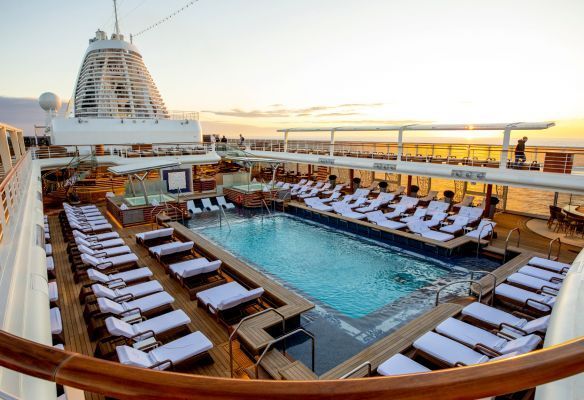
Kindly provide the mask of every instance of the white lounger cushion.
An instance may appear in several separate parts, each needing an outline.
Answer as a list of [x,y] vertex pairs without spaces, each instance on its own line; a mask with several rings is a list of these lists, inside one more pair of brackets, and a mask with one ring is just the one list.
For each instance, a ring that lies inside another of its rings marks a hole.
[[117,256],[105,258],[99,258],[86,254],[81,254],[81,258],[84,264],[91,265],[99,269],[104,269],[119,265],[130,263],[138,261],[138,257],[133,253],[130,253]]
[[134,324],[130,324],[113,316],[106,318],[105,322],[107,330],[111,335],[118,336],[122,336],[128,338],[144,333],[148,331],[153,331],[155,335],[156,335],[187,324],[191,322],[191,321],[187,314],[182,310],[175,310],[153,318],[140,322]]
[[187,207],[189,211],[193,214],[198,214],[202,213],[202,210],[200,208],[196,207],[194,202],[193,200],[189,200],[188,202],[187,200]]
[[420,221],[415,222],[411,222],[407,224],[408,229],[414,233],[419,234],[423,237],[439,241],[447,241],[453,239],[454,237],[453,235],[441,232],[433,231]]
[[55,335],[58,335],[62,333],[63,329],[61,314],[59,308],[55,307],[54,307],[50,309],[50,319],[51,333]]
[[83,226],[79,224],[74,223],[70,224],[72,228],[79,230],[83,232],[89,232],[105,230],[110,230],[113,228],[111,224],[107,223],[99,225],[91,226]]
[[101,284],[94,284],[91,286],[92,290],[96,297],[104,297],[112,300],[121,296],[131,295],[136,298],[163,291],[164,289],[158,281],[154,280],[116,289],[111,289]]
[[58,287],[56,282],[54,281],[48,283],[48,288],[49,300],[50,302],[54,302],[58,300],[59,296],[58,295]]
[[153,254],[161,256],[174,254],[182,252],[191,250],[194,246],[194,242],[190,241],[191,242],[174,242],[163,244],[158,246],[150,247],[149,251]]
[[54,260],[52,256],[48,256],[47,258],[46,256],[47,270],[48,271],[54,271],[55,267],[54,262]]
[[430,372],[431,370],[411,359],[399,353],[393,356],[381,364],[377,369],[377,371],[380,375],[385,376],[400,375],[404,374],[419,373]]
[[107,283],[111,281],[119,279],[126,283],[141,279],[144,279],[152,276],[153,274],[151,270],[147,267],[138,268],[130,270],[108,275],[94,269],[89,269],[87,271],[89,279],[103,283]]
[[442,361],[449,365],[454,366],[458,363],[462,363],[465,365],[472,365],[487,362],[490,358],[475,351],[466,346],[455,341],[433,332],[428,332],[413,342],[413,347],[422,351],[437,359]]
[[[134,366],[147,368],[159,362],[169,360],[176,364],[212,349],[213,345],[206,336],[199,332],[194,332],[164,345],[153,349],[148,353],[141,351],[125,345],[116,347],[116,352],[121,363]],[[156,369],[165,369],[171,366],[167,362]]]
[[562,285],[558,283],[553,283],[546,280],[531,276],[520,273],[515,273],[510,275],[507,279],[508,282],[527,287],[532,289],[539,290],[544,290],[544,287],[559,291]]
[[202,274],[216,271],[220,268],[221,264],[221,260],[216,260],[211,262],[204,258],[198,258],[185,261],[179,263],[171,264],[169,267],[172,273],[179,275],[183,278],[187,278]]
[[539,257],[534,257],[528,261],[528,264],[534,266],[550,270],[556,272],[560,273],[566,271],[570,268],[570,264],[564,263],[543,258]]
[[202,204],[206,211],[214,211],[219,210],[219,207],[215,205],[212,204],[209,198],[203,198],[205,199],[201,199]]
[[115,315],[119,315],[129,310],[137,308],[142,312],[145,312],[174,302],[174,298],[166,292],[160,292],[142,298],[126,302],[118,303],[106,298],[98,298],[97,302],[101,312],[106,313],[110,313]]
[[509,341],[480,328],[454,318],[448,318],[436,327],[436,332],[465,344],[472,348],[477,344],[481,344],[502,354],[506,354],[514,352],[522,354],[531,351],[537,347],[541,341],[541,338],[535,335],[529,335]]
[[[503,283],[497,286],[495,290],[496,295],[508,298],[520,303],[525,303],[526,305],[543,312],[549,312],[556,302],[556,298],[553,296],[542,295]],[[538,303],[543,303],[549,306],[548,307]]]
[[[529,321],[523,318],[519,318],[511,314],[478,302],[475,302],[465,307],[462,311],[462,315],[467,316],[486,323],[499,329],[503,323],[520,329],[528,334],[537,332],[546,333],[549,323],[550,316],[545,316]],[[513,330],[512,333],[509,328],[503,327],[502,331],[516,335],[518,332]]]
[[442,201],[438,201],[434,200],[428,204],[427,209],[427,215],[432,216],[436,213],[442,213],[447,211],[450,205],[449,204]]
[[549,281],[562,281],[565,279],[565,275],[560,274],[556,273],[536,267],[531,266],[527,265],[528,266],[521,267],[517,272],[535,277],[541,279]]
[[210,305],[214,310],[225,310],[232,308],[249,301],[259,298],[263,294],[264,289],[260,287],[249,291],[238,283],[234,281],[197,293],[197,299],[203,303],[206,306]]
[[477,239],[480,235],[482,239],[492,233],[494,227],[497,225],[494,221],[486,219],[483,219],[479,224],[475,230],[469,232],[464,236],[466,236]]
[[172,236],[174,232],[174,228],[163,228],[165,229],[160,229],[136,234],[136,237],[142,240],[149,240],[167,237],[171,237]]
[[118,238],[100,241],[88,241],[83,238],[79,237],[75,237],[75,242],[78,246],[82,245],[89,248],[98,249],[102,249],[121,246],[125,246],[125,242],[122,239]]
[[52,245],[50,244],[45,244],[45,248],[46,254],[47,256],[51,256],[53,252]]
[[362,220],[366,218],[365,214],[360,213],[349,210],[350,211],[344,211],[340,212],[341,215],[345,217],[360,220]]
[[87,235],[77,230],[73,230],[73,236],[77,238],[77,237],[82,238],[85,240],[92,241],[102,241],[106,240],[119,238],[119,234],[116,232],[108,232],[100,234],[92,235]]
[[384,220],[386,221],[377,221],[376,224],[390,229],[394,229],[397,230],[405,228],[408,225],[404,224],[406,223],[389,220]]
[[132,251],[128,246],[122,246],[109,248],[99,249],[94,250],[90,248],[83,245],[78,246],[79,251],[85,254],[90,255],[96,257],[111,257],[129,253]]
[[216,199],[219,205],[227,209],[231,209],[235,208],[234,204],[227,202],[224,196],[217,196]]

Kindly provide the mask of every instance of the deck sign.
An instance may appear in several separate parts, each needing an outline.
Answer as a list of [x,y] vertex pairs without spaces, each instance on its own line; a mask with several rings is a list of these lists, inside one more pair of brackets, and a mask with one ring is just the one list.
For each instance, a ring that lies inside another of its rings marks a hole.
[[323,164],[329,165],[333,165],[335,164],[335,160],[332,158],[327,158],[321,157],[318,159],[318,163]]
[[378,170],[391,171],[395,171],[396,169],[396,164],[382,163],[376,162],[378,163],[373,163],[373,168]]

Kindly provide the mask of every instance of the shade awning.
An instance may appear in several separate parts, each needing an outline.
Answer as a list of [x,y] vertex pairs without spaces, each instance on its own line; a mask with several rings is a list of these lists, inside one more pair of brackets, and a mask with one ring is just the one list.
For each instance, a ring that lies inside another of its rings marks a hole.
[[151,160],[142,161],[125,165],[109,167],[108,171],[116,175],[123,175],[132,174],[154,170],[158,169],[176,167],[180,165],[180,161],[161,160],[149,159]]

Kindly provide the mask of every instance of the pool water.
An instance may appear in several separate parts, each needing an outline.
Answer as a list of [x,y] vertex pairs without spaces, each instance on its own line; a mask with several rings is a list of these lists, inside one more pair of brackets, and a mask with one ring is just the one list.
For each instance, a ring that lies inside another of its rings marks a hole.
[[449,272],[448,265],[408,252],[400,252],[389,246],[383,246],[369,240],[356,240],[353,235],[341,233],[325,226],[289,216],[280,215],[270,218],[253,218],[241,223],[233,224],[230,230],[225,227],[210,227],[203,230],[203,234],[233,253],[249,261],[261,270],[289,284],[315,299],[351,318],[361,318],[402,297],[435,281]]
[[[149,204],[152,200],[156,200],[160,203],[164,202],[175,201],[175,198],[171,196],[163,194],[157,194],[153,195],[148,195]],[[140,206],[145,205],[144,197],[142,196],[137,196],[135,197],[128,197],[124,198],[125,201],[132,206]]]
[[243,185],[233,186],[232,189],[235,189],[245,193],[250,193],[259,191],[263,190],[264,186],[264,184],[258,183],[250,183],[248,186],[247,184]]

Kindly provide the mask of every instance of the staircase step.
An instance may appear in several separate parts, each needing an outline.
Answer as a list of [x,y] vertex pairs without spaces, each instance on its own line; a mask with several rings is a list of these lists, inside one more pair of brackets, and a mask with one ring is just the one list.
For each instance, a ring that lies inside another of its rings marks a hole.
[[288,366],[284,367],[280,369],[280,374],[283,380],[319,380],[318,376],[309,368],[306,365],[299,361],[296,361]]
[[290,366],[294,362],[290,360],[279,351],[277,350],[270,350],[261,361],[260,366],[274,379],[278,380],[282,379],[280,373],[280,369]]

